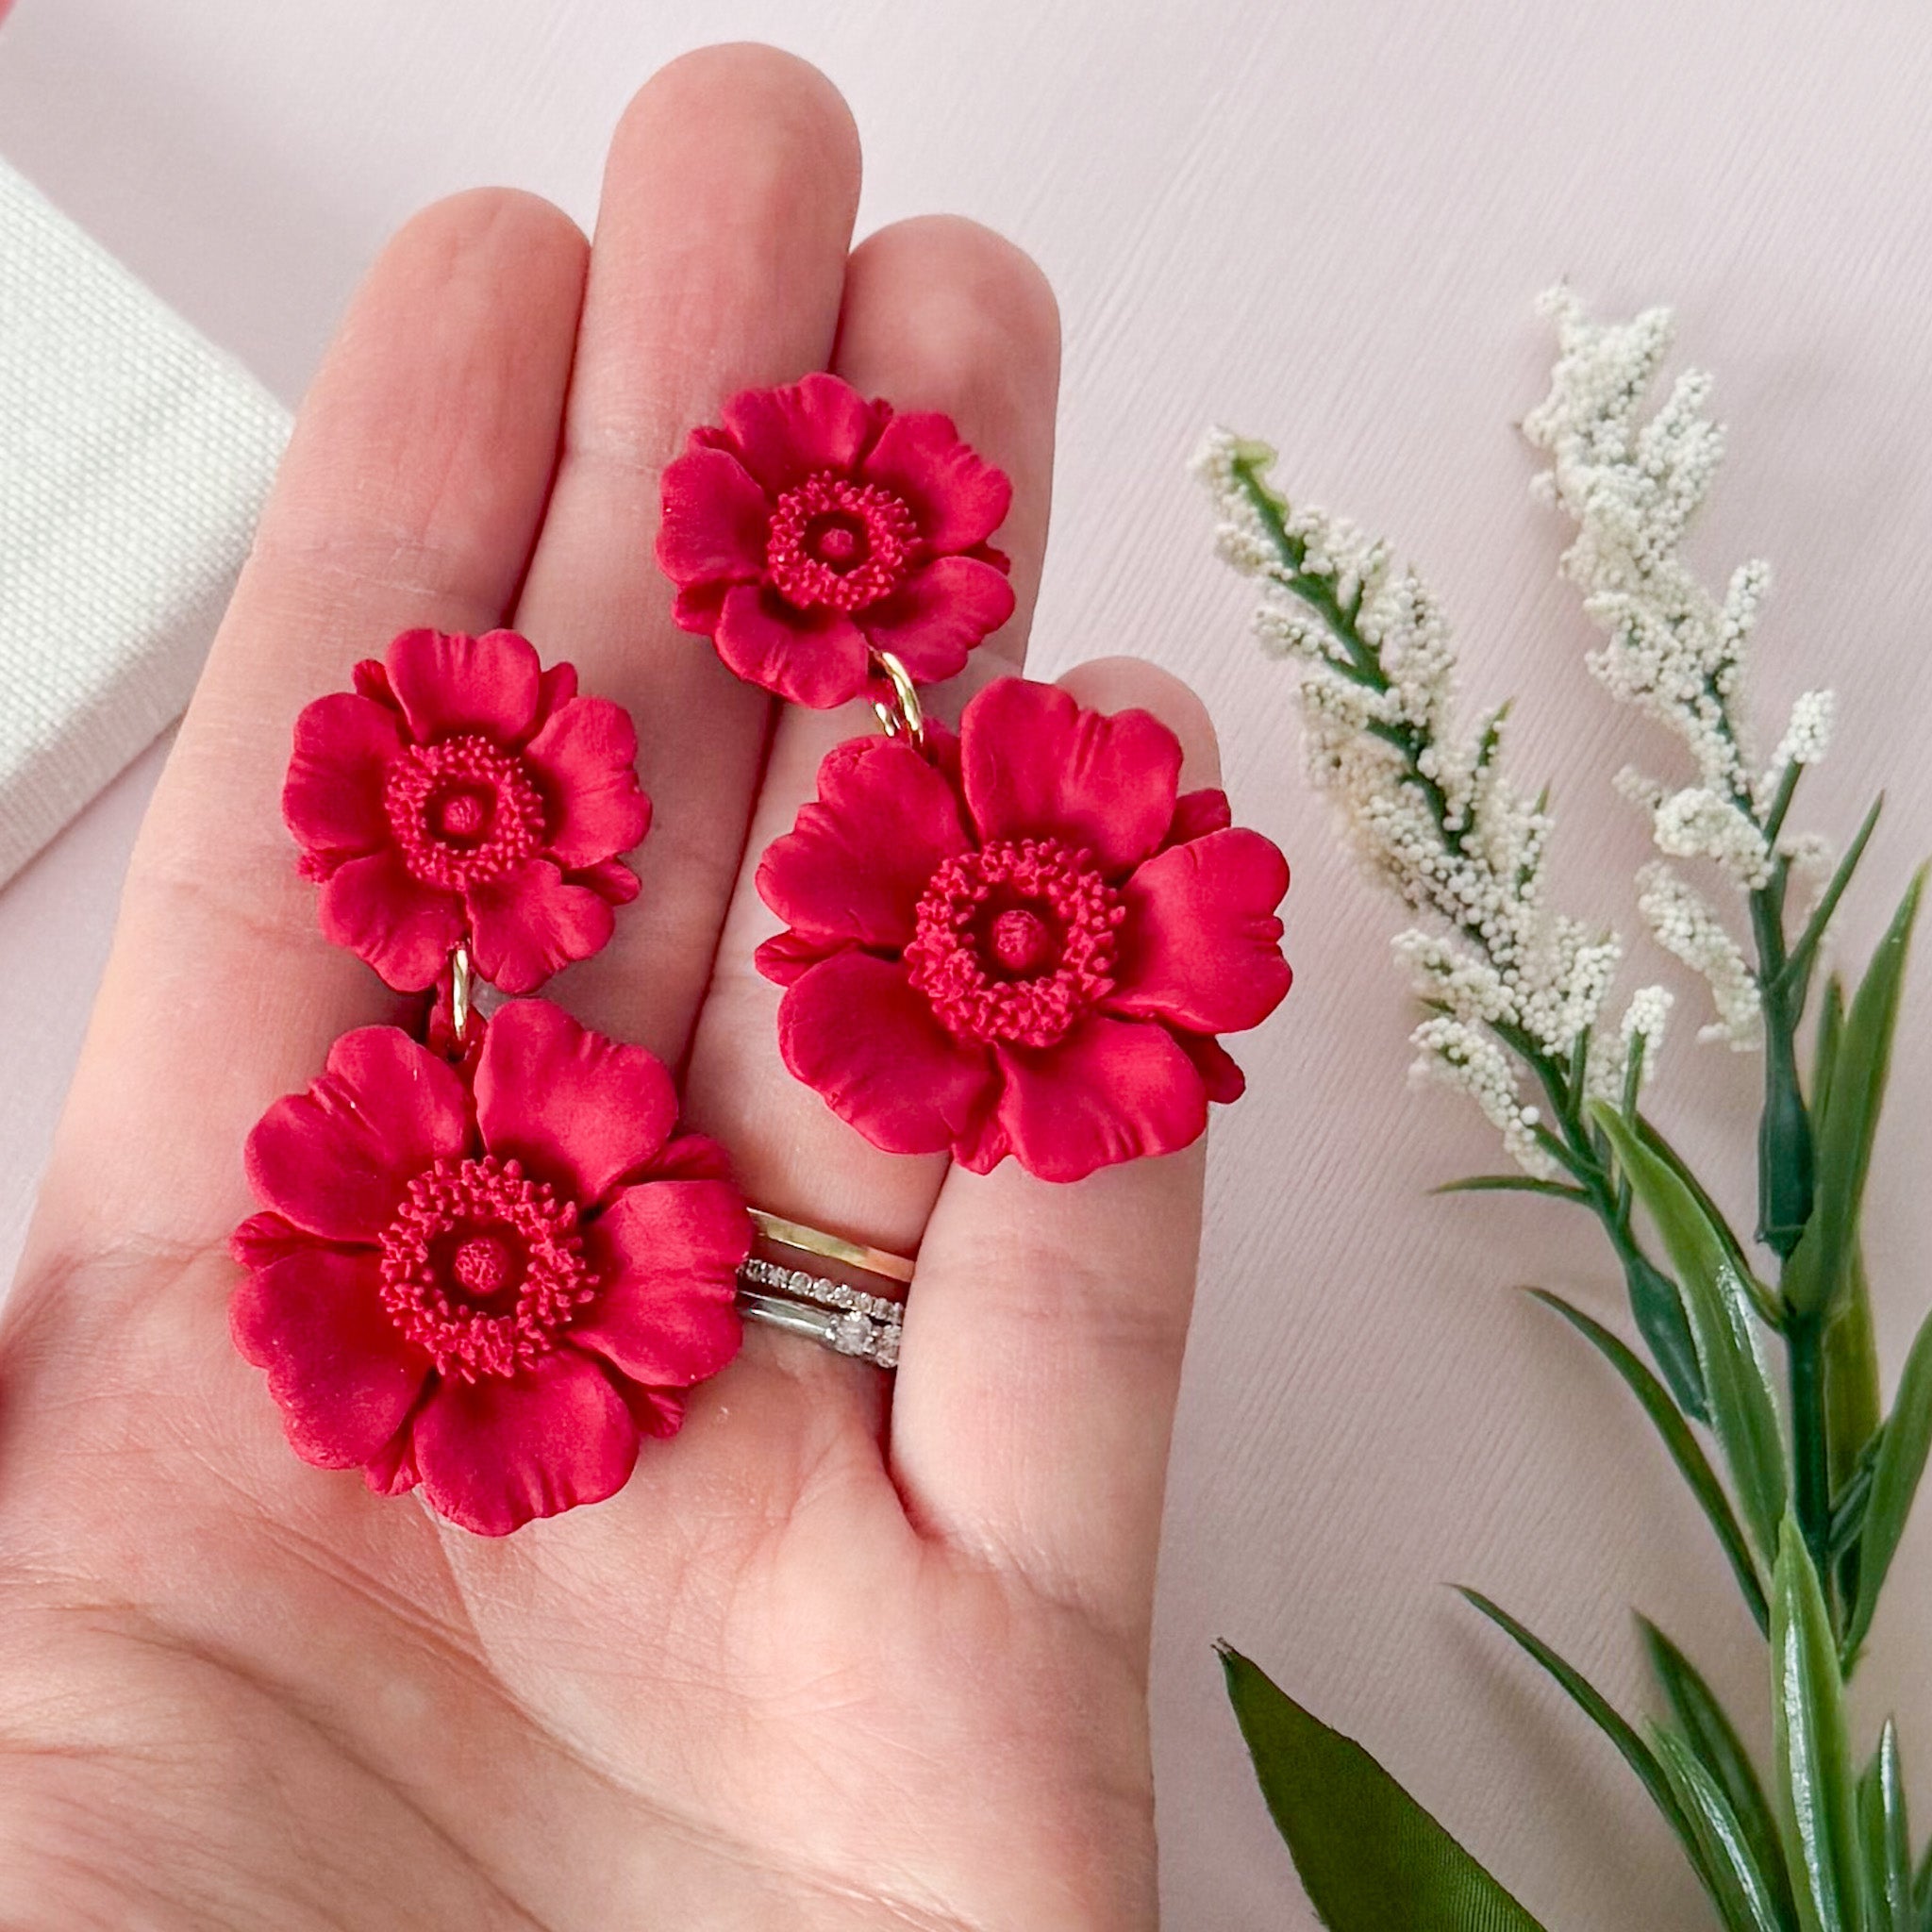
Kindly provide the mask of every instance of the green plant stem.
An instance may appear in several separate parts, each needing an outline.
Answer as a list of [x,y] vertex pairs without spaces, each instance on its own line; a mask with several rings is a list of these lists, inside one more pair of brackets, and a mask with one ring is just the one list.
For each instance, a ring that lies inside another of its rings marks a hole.
[[1789,875],[1788,863],[1780,859],[1769,883],[1749,894],[1750,914],[1757,954],[1757,975],[1764,1024],[1764,1099],[1758,1132],[1759,1199],[1758,1236],[1783,1261],[1794,1250],[1811,1212],[1814,1174],[1811,1127],[1798,1075],[1796,1036],[1801,1015],[1785,970],[1787,958],[1783,924]]
[[[1583,1070],[1588,1064],[1589,1034],[1578,1040],[1572,1065],[1567,1067],[1523,1030],[1506,1023],[1492,1023],[1491,1030],[1534,1075],[1547,1099],[1557,1130],[1539,1129],[1541,1147],[1579,1184],[1586,1205],[1599,1221],[1624,1266],[1627,1281],[1662,1276],[1643,1252],[1631,1226],[1628,1194],[1613,1178],[1607,1152],[1593,1140],[1584,1119]],[[1304,574],[1307,544],[1286,526],[1282,506],[1252,461],[1237,460],[1233,471],[1270,543],[1289,572],[1283,585],[1319,618],[1343,656],[1329,660],[1338,672],[1378,694],[1391,688],[1376,649],[1357,629],[1360,594],[1344,603],[1324,578]],[[1402,758],[1402,777],[1422,794],[1443,841],[1452,851],[1465,851],[1470,826],[1454,823],[1445,791],[1423,768],[1428,744],[1424,731],[1414,723],[1388,724],[1377,721],[1368,727]],[[1487,954],[1490,946],[1482,933],[1464,924],[1463,936]],[[1493,749],[1500,713],[1485,735],[1485,750]],[[1689,1393],[1674,1375],[1674,1391],[1682,1399]]]
[[1791,1417],[1794,1511],[1802,1536],[1826,1590],[1832,1572],[1830,1557],[1832,1507],[1824,1382],[1824,1319],[1815,1314],[1789,1318],[1785,1326]]

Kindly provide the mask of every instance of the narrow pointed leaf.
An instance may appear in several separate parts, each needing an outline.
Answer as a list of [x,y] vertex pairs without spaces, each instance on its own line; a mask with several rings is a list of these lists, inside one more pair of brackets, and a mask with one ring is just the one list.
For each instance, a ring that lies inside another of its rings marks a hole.
[[1835,871],[1797,942],[1790,949],[1784,971],[1785,984],[1799,995],[1792,1003],[1793,1012],[1803,1011],[1805,991],[1823,938],[1869,842],[1885,803],[1882,792],[1874,801]]
[[1741,1244],[1723,1212],[1672,1142],[1648,1119],[1639,1115],[1636,1122],[1636,1131],[1642,1143],[1660,1158],[1691,1194],[1710,1226],[1721,1241],[1734,1269],[1746,1283],[1756,1280]]
[[1846,1280],[1890,1067],[1911,933],[1927,875],[1923,868],[1912,880],[1851,1002],[1832,1060],[1830,1087],[1821,1099],[1813,1212],[1785,1273],[1783,1286],[1787,1302],[1799,1313],[1817,1313],[1830,1307]]
[[1837,1648],[1818,1575],[1794,1520],[1786,1519],[1774,1579],[1772,1644],[1774,1754],[1787,1864],[1804,1932],[1864,1932],[1858,1832]]
[[1686,1414],[1703,1423],[1709,1420],[1708,1400],[1693,1336],[1675,1283],[1632,1242],[1625,1242],[1622,1255],[1629,1306],[1637,1327],[1676,1401]]
[[1915,1932],[1909,1829],[1895,1723],[1888,1717],[1874,1758],[1859,1780],[1857,1797],[1866,1886],[1867,1932]]
[[1692,1824],[1652,1750],[1638,1732],[1577,1670],[1519,1621],[1482,1593],[1464,1587],[1459,1593],[1485,1616],[1494,1623],[1548,1673],[1611,1741],[1639,1778],[1690,1857],[1693,1867],[1701,1870],[1699,1846]]
[[1732,1478],[1743,1517],[1758,1550],[1769,1559],[1774,1554],[1787,1495],[1786,1458],[1774,1396],[1757,1343],[1751,1299],[1721,1237],[1675,1173],[1632,1135],[1613,1111],[1598,1104],[1591,1111],[1608,1137],[1638,1198],[1656,1224],[1682,1291],[1709,1401],[1712,1424]]
[[1822,1107],[1824,1094],[1828,1092],[1838,1047],[1841,1039],[1845,1009],[1843,980],[1834,973],[1827,981],[1817,1023],[1811,1080],[1811,1098],[1814,1108]]
[[1719,1699],[1683,1652],[1656,1624],[1640,1616],[1639,1622],[1650,1664],[1681,1737],[1720,1788],[1743,1836],[1753,1862],[1770,1889],[1780,1924],[1793,1924],[1794,1907],[1785,1869],[1777,1820],[1749,1755]]
[[1657,1757],[1690,1823],[1701,1849],[1700,1874],[1729,1932],[1785,1932],[1787,1922],[1780,1917],[1769,1882],[1725,1795],[1708,1771],[1683,1740],[1659,1726],[1652,1726],[1650,1741]]
[[1848,1482],[1882,1418],[1878,1366],[1868,1283],[1860,1242],[1854,1243],[1849,1256],[1847,1280],[1825,1331],[1824,1345],[1826,1401],[1826,1429],[1830,1475],[1835,1493]]
[[1538,1922],[1391,1777],[1363,1747],[1312,1717],[1247,1659],[1224,1646],[1221,1651],[1229,1694],[1271,1814],[1289,1847],[1311,1904],[1330,1932],[1543,1932]]
[[1469,1176],[1440,1185],[1432,1191],[1439,1195],[1477,1192],[1522,1192],[1587,1205],[1591,1197],[1579,1188],[1524,1174],[1502,1174]]
[[1834,1495],[1829,1545],[1831,1556],[1840,1556],[1861,1538],[1874,1467],[1883,1444],[1887,1425],[1883,1423],[1869,1441],[1844,1488]]
[[1558,1296],[1541,1290],[1531,1291],[1536,1299],[1563,1317],[1603,1355],[1635,1395],[1656,1427],[1686,1482],[1712,1526],[1759,1630],[1769,1630],[1768,1598],[1753,1555],[1729,1501],[1701,1445],[1657,1378],[1619,1337]]
[[1922,1326],[1907,1359],[1891,1412],[1880,1437],[1859,1543],[1858,1590],[1844,1634],[1844,1656],[1854,1658],[1871,1628],[1880,1593],[1906,1526],[1932,1443],[1932,1315]]

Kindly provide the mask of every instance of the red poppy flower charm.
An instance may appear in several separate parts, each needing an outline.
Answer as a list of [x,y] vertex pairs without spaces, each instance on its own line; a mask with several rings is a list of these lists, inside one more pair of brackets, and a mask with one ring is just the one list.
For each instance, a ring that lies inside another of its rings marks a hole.
[[872,650],[892,653],[917,683],[936,682],[958,674],[973,647],[1006,622],[1015,607],[1005,557],[987,543],[1009,508],[1009,480],[960,441],[950,418],[934,412],[896,413],[883,401],[868,402],[841,379],[821,372],[789,387],[741,391],[724,405],[723,427],[700,426],[663,475],[658,561],[678,589],[675,617],[685,629],[710,636],[721,658],[738,676],[802,705],[827,708],[865,691]]
[[1232,826],[1223,792],[1178,793],[1180,743],[1147,712],[1087,712],[1060,690],[1010,677],[991,684],[966,706],[958,741],[939,737],[931,763],[902,739],[866,738],[838,745],[821,764],[817,799],[764,855],[757,878],[761,896],[791,928],[759,948],[759,970],[785,986],[778,1038],[787,1066],[878,1146],[903,1153],[947,1151],[971,1170],[986,1173],[1009,1154],[1043,1179],[1074,1180],[1113,1162],[1184,1147],[1205,1129],[1208,1101],[1237,1098],[1243,1078],[1215,1036],[1257,1025],[1290,987],[1274,909],[1289,885],[1286,860],[1267,838]]
[[597,952],[611,936],[614,906],[635,897],[638,880],[617,857],[641,842],[651,813],[635,774],[636,736],[627,712],[611,701],[576,695],[575,671],[566,662],[543,671],[529,641],[503,629],[474,638],[419,628],[395,638],[383,660],[358,664],[354,691],[322,697],[300,713],[283,800],[285,821],[304,849],[302,871],[321,882],[320,920],[325,936],[358,953],[398,991],[428,989],[467,932],[478,974],[508,993],[530,992],[561,966]]
[[741,1344],[734,1279],[753,1239],[747,1211],[715,1143],[674,1131],[678,1105],[669,1074],[650,1052],[591,1033],[547,1001],[506,1004],[485,1026],[480,1048],[454,1066],[394,1027],[370,1026],[342,1036],[309,1091],[276,1101],[251,1133],[245,1158],[251,1183],[267,1208],[236,1230],[232,1252],[250,1272],[231,1301],[231,1330],[241,1354],[266,1373],[291,1444],[305,1460],[327,1468],[361,1467],[371,1489],[393,1495],[420,1484],[431,1506],[460,1526],[490,1536],[615,1492],[630,1475],[641,1436],[671,1436],[682,1422],[682,1391],[724,1368]]

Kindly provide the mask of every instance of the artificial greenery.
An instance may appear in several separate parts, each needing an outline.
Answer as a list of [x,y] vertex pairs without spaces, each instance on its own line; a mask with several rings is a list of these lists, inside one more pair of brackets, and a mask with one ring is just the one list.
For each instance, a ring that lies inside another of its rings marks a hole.
[[[1609,691],[1676,732],[1696,767],[1690,786],[1628,780],[1668,860],[1701,862],[1734,888],[1743,942],[1677,864],[1648,867],[1638,883],[1654,937],[1708,980],[1718,1017],[1706,1035],[1763,1055],[1757,1194],[1748,1242],[1670,1142],[1643,1097],[1657,1063],[1668,993],[1644,988],[1614,1029],[1603,1011],[1622,946],[1550,910],[1542,873],[1549,802],[1510,789],[1499,758],[1507,709],[1458,735],[1446,626],[1421,581],[1334,518],[1291,508],[1269,482],[1270,451],[1225,436],[1211,439],[1201,466],[1223,509],[1222,553],[1264,587],[1257,628],[1279,654],[1295,659],[1311,778],[1335,798],[1354,847],[1424,921],[1399,943],[1423,993],[1418,1066],[1471,1093],[1500,1130],[1517,1169],[1452,1183],[1449,1191],[1527,1191],[1589,1212],[1619,1262],[1641,1350],[1580,1307],[1537,1291],[1624,1382],[1696,1499],[1763,1643],[1774,1758],[1760,1768],[1701,1673],[1661,1629],[1640,1624],[1660,1710],[1636,1724],[1507,1610],[1472,1590],[1466,1598],[1549,1674],[1621,1755],[1669,1824],[1727,1932],[1932,1932],[1932,1847],[1914,1853],[1893,1723],[1855,1753],[1844,1705],[1932,1445],[1932,1317],[1924,1323],[1884,1412],[1860,1225],[1925,874],[1915,875],[1855,984],[1822,971],[1831,925],[1877,823],[1875,803],[1836,863],[1789,824],[1803,776],[1829,738],[1829,694],[1807,693],[1766,769],[1754,768],[1744,719],[1744,649],[1764,589],[1762,565],[1742,566],[1720,599],[1702,590],[1677,550],[1722,453],[1700,375],[1684,376],[1654,417],[1641,413],[1671,333],[1663,311],[1600,327],[1558,293],[1562,346],[1550,398],[1524,426],[1553,460],[1542,490],[1578,526],[1565,565],[1609,640],[1591,666]],[[1537,1922],[1361,1749],[1318,1723],[1243,1657],[1226,1652],[1229,1691],[1264,1792],[1322,1922],[1341,1932],[1518,1932]]]

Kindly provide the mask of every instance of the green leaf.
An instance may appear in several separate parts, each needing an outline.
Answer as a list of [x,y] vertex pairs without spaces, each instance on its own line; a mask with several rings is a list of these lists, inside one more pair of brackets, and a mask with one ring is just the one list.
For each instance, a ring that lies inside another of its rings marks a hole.
[[1637,1245],[1626,1238],[1620,1252],[1625,1274],[1627,1301],[1639,1330],[1681,1409],[1698,1422],[1709,1421],[1708,1400],[1690,1326],[1675,1283],[1658,1269]]
[[1802,1013],[1810,973],[1824,934],[1875,828],[1885,800],[1882,792],[1875,800],[1835,871],[1797,942],[1789,952],[1782,975],[1787,990],[1798,994],[1791,1004],[1792,1013]]
[[1859,1543],[1858,1590],[1845,1631],[1843,1650],[1846,1659],[1855,1658],[1871,1627],[1880,1593],[1908,1518],[1932,1442],[1932,1315],[1922,1326],[1907,1359],[1890,1418],[1883,1428]]
[[1657,1757],[1691,1824],[1701,1849],[1700,1873],[1730,1932],[1784,1932],[1788,1922],[1780,1916],[1767,1874],[1762,1871],[1725,1795],[1708,1771],[1684,1740],[1658,1725],[1650,1726],[1650,1740]]
[[1771,1300],[1769,1294],[1756,1279],[1741,1244],[1722,1211],[1682,1156],[1654,1124],[1641,1115],[1637,1119],[1637,1134],[1646,1147],[1660,1158],[1691,1194],[1705,1217],[1724,1246],[1725,1252],[1740,1278],[1765,1297],[1764,1306],[1770,1318]]
[[1915,1875],[1913,1887],[1913,1900],[1916,1918],[1916,1932],[1932,1932],[1932,1842],[1928,1842],[1923,1854]]
[[1795,1521],[1788,1517],[1783,1525],[1774,1580],[1772,1647],[1774,1752],[1786,1858],[1804,1932],[1864,1932],[1855,1790],[1849,1758],[1838,1653],[1819,1578]]
[[1479,1192],[1523,1192],[1588,1205],[1591,1197],[1579,1188],[1524,1174],[1501,1174],[1471,1176],[1438,1185],[1432,1191],[1439,1195]]
[[1818,1313],[1831,1307],[1846,1282],[1889,1070],[1912,928],[1927,875],[1923,867],[1911,882],[1852,1000],[1832,1061],[1830,1087],[1823,1095],[1816,1129],[1817,1154],[1814,1205],[1810,1220],[1786,1269],[1782,1286],[1787,1303],[1799,1313]]
[[[1795,1251],[1815,1209],[1816,1136],[1800,1083],[1792,1030],[1793,1021],[1774,991],[1764,994],[1763,1092],[1758,1129],[1759,1211],[1757,1236],[1783,1261]],[[1759,894],[1754,894],[1754,921],[1768,937],[1760,940],[1760,957],[1775,958],[1766,948],[1775,945],[1774,924]]]
[[1678,1469],[1709,1521],[1760,1630],[1768,1632],[1769,1606],[1761,1576],[1730,1503],[1704,1451],[1661,1383],[1623,1341],[1585,1313],[1548,1291],[1531,1290],[1534,1298],[1561,1316],[1603,1355],[1630,1389],[1657,1428]]
[[1845,1289],[1825,1329],[1824,1347],[1829,1472],[1834,1494],[1848,1483],[1882,1418],[1878,1365],[1862,1243],[1853,1243]]
[[1842,1556],[1862,1535],[1874,1471],[1886,1431],[1883,1422],[1868,1442],[1844,1487],[1833,1498],[1828,1552],[1835,1557]]
[[1604,1128],[1636,1193],[1658,1229],[1683,1291],[1711,1410],[1712,1425],[1724,1452],[1747,1525],[1767,1559],[1774,1554],[1787,1496],[1786,1461],[1775,1400],[1757,1345],[1750,1296],[1721,1237],[1688,1188],[1668,1166],[1630,1133],[1614,1111],[1599,1103],[1591,1108],[1592,1118]]
[[1463,1587],[1458,1593],[1502,1629],[1557,1682],[1615,1746],[1637,1775],[1684,1847],[1695,1869],[1701,1870],[1701,1853],[1695,1830],[1656,1757],[1640,1734],[1576,1669],[1507,1611],[1480,1592]]
[[1246,1658],[1224,1645],[1221,1651],[1230,1698],[1271,1813],[1291,1852],[1309,1900],[1331,1932],[1542,1932],[1541,1924],[1358,1744],[1313,1718]]
[[[1838,1529],[1838,1501],[1867,1465],[1867,1457],[1882,1425],[1882,1396],[1869,1287],[1861,1240],[1852,1245],[1847,1283],[1826,1325],[1823,1341],[1824,1457],[1831,1497],[1830,1529]],[[1862,1557],[1855,1541],[1842,1547],[1830,1570],[1839,1604],[1855,1602]],[[1835,1543],[1827,1537],[1827,1557]]]
[[1795,1913],[1784,1863],[1776,1816],[1766,1796],[1753,1762],[1718,1698],[1686,1656],[1647,1618],[1638,1619],[1652,1671],[1665,1697],[1680,1735],[1722,1791],[1743,1836],[1753,1862],[1770,1888],[1781,1924],[1790,1924]]
[[1838,1049],[1842,1034],[1845,1002],[1842,979],[1835,973],[1828,978],[1818,1019],[1812,1068],[1811,1096],[1814,1106],[1820,1105],[1829,1087]]
[[1895,1723],[1888,1717],[1874,1758],[1859,1779],[1857,1799],[1866,1883],[1867,1932],[1915,1932],[1908,1821]]

